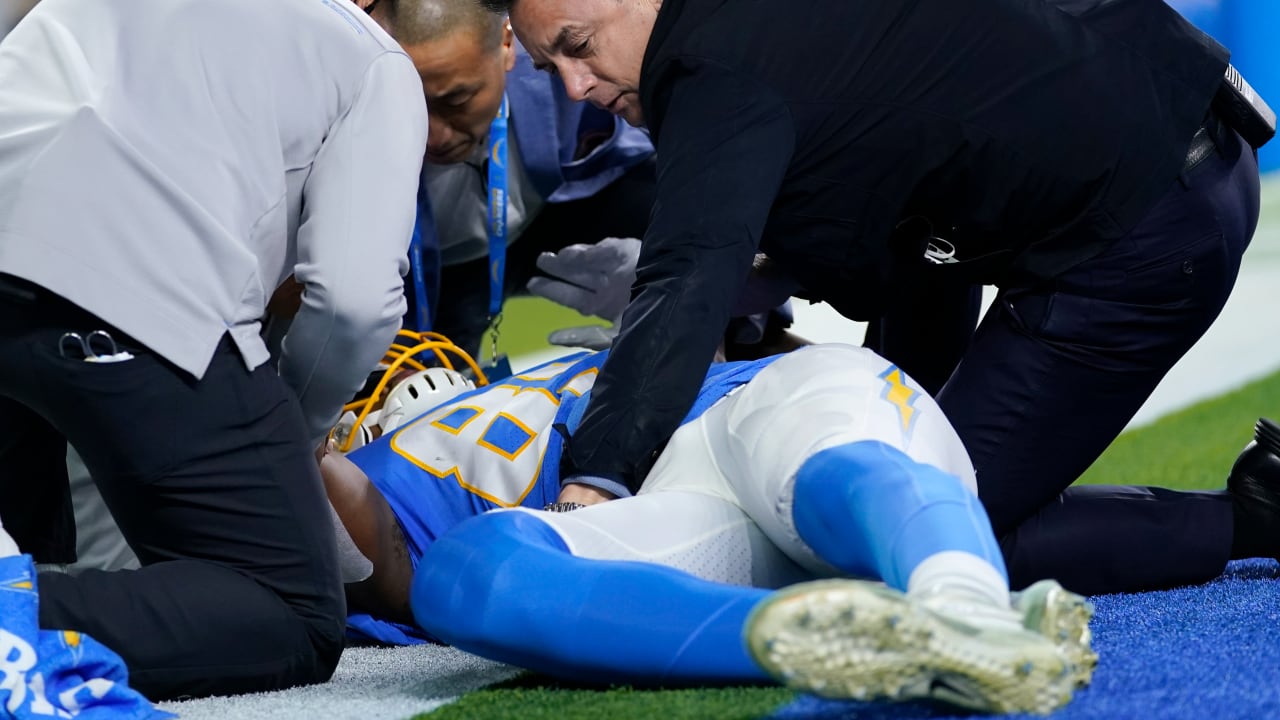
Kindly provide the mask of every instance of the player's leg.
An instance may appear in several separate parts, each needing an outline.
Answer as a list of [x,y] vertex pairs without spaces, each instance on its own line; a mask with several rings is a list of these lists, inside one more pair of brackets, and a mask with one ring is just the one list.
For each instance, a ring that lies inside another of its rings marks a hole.
[[866,349],[840,345],[821,345],[800,349],[766,367],[746,385],[676,432],[641,492],[681,490],[712,494],[740,505],[780,550],[814,573],[824,575],[850,574],[883,579],[892,587],[911,592],[930,592],[940,587],[984,601],[1001,610],[1009,606],[1005,569],[983,508],[973,491],[974,477],[963,448],[938,407],[893,366]]
[[[962,446],[935,404],[891,364],[867,350],[844,345],[823,345],[800,349],[762,369],[745,387],[718,403],[674,437],[662,459],[707,457],[706,466],[718,469],[715,492],[740,504],[777,546],[816,573],[879,577],[898,589],[906,589],[912,573],[927,557],[942,552],[960,553],[974,560],[968,572],[994,602],[1007,601],[1002,561],[982,509],[975,496],[973,474]],[[712,472],[650,478],[645,489],[697,489],[710,487]]]
[[747,631],[756,657],[772,672],[794,686],[838,697],[933,697],[976,709],[994,711],[1049,710],[1068,699],[1075,687],[1089,683],[1096,658],[1090,647],[1089,606],[1050,580],[1031,588],[1019,609],[1011,607],[999,551],[978,500],[953,477],[932,466],[913,461],[897,449],[878,441],[864,441],[822,450],[804,462],[794,482],[793,517],[798,535],[821,558],[849,573],[883,578],[890,588],[835,582],[795,588],[763,603]]
[[[749,384],[689,425],[698,431],[733,493],[775,543],[799,562],[815,570],[881,578],[907,595],[844,583],[812,593],[802,588],[765,603],[750,632],[758,658],[777,675],[805,688],[853,696],[930,697],[934,679],[968,687],[968,705],[989,708],[1032,707],[1010,679],[1013,666],[1029,666],[1037,676],[1026,681],[1058,699],[1088,679],[1094,657],[1088,646],[1087,608],[1083,601],[1054,587],[1036,593],[1039,605],[1022,613],[1011,608],[1002,560],[982,507],[972,491],[972,474],[959,442],[936,406],[888,363],[865,350],[841,346],[821,346],[798,351],[760,372]],[[895,653],[832,653],[845,639],[864,649],[887,640],[898,642]],[[981,666],[954,662],[965,656],[983,658],[984,667],[1000,667],[998,676],[987,676]],[[950,647],[940,627],[966,627]],[[919,619],[896,630],[890,621],[899,614]],[[923,669],[907,681],[899,677],[906,666]],[[1063,642],[1046,636],[1064,628],[1070,632]],[[688,454],[677,436],[668,449]],[[920,642],[936,635],[938,643]]]
[[808,458],[797,472],[793,486],[791,515],[799,538],[821,558],[848,574],[881,579],[891,587],[911,593],[927,592],[940,587],[971,594],[1000,609],[1010,606],[1004,563],[979,500],[954,477],[933,466],[915,462],[899,450],[879,441],[859,441],[822,450]]
[[1008,608],[1008,591],[1003,562],[981,505],[972,491],[974,478],[961,444],[935,404],[891,364],[867,350],[840,344],[805,347],[768,365],[746,385],[676,433],[645,486],[644,491],[677,489],[711,493],[740,504],[779,548],[816,574],[847,574],[882,579],[900,591],[943,586],[965,590],[999,608]]
[[436,540],[422,557],[413,583],[411,603],[418,622],[429,634],[469,652],[567,678],[592,682],[669,683],[748,682],[767,678],[747,653],[741,634],[749,612],[768,592],[745,584],[781,585],[805,575],[767,541],[734,504],[697,493],[652,493],[562,514],[520,510],[492,512],[467,520]]
[[[773,593],[726,583],[752,578],[777,583],[798,572],[730,503],[700,493],[658,492],[563,514],[516,511],[489,513],[464,522],[436,542],[424,555],[414,582],[413,606],[420,624],[434,636],[471,652],[563,677],[585,681],[671,684],[756,681],[764,677],[743,646],[745,623],[754,615],[758,624],[778,615],[767,610],[816,595],[807,587]],[[987,709],[1046,710],[1064,702],[1077,681],[1048,640],[1011,642],[988,635],[979,642],[969,637],[970,628],[942,620],[914,601],[900,602],[859,583],[843,580],[837,588],[823,588],[835,623],[821,625],[827,637],[848,643],[838,650],[875,645],[875,663],[846,662],[868,654],[851,654],[825,666],[837,670],[830,685],[839,695],[898,698],[930,697]],[[655,543],[655,527],[698,530],[672,536]],[[900,631],[892,630],[886,608],[906,617]],[[922,632],[938,636],[938,643],[923,648],[917,641]],[[938,691],[931,680],[948,679],[954,692]],[[889,692],[884,682],[895,677],[903,692]],[[698,577],[666,565],[700,573]]]

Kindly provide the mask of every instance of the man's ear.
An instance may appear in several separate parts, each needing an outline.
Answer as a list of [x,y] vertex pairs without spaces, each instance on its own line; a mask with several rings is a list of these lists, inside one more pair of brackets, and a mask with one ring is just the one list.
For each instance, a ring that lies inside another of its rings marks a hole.
[[509,20],[504,19],[502,31],[502,46],[504,67],[504,71],[510,71],[514,66],[516,58],[516,54],[515,37]]

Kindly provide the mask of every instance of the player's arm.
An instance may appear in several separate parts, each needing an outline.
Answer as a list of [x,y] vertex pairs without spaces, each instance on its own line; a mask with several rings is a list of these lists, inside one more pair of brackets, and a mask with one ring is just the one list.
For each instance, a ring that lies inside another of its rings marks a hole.
[[795,135],[789,110],[779,97],[740,74],[706,63],[679,82],[664,108],[645,108],[662,116],[656,136],[659,183],[653,218],[642,244],[632,300],[624,314],[619,335],[595,385],[583,422],[568,443],[574,471],[566,482],[587,482],[611,491],[622,486],[635,493],[651,454],[669,438],[693,403],[755,256],[768,215],[791,159]]
[[407,252],[414,222],[417,185],[426,140],[427,116],[419,77],[407,56],[388,52],[372,62],[347,113],[332,128],[315,159],[304,189],[304,207],[298,234],[298,259],[293,272],[302,289],[301,305],[283,342],[279,373],[298,396],[310,436],[318,443],[335,423],[341,406],[359,389],[398,330],[404,310],[403,275],[407,267]]
[[340,453],[327,452],[321,462],[321,472],[329,499],[356,546],[373,563],[373,574],[364,581],[346,585],[349,609],[366,612],[376,617],[412,625],[414,621],[409,605],[409,593],[413,572],[404,537],[388,502],[361,469]]

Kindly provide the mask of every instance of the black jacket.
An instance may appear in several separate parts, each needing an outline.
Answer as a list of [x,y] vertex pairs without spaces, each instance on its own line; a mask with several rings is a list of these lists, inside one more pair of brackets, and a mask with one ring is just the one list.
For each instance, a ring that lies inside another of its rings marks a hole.
[[856,320],[878,315],[889,270],[896,262],[921,263],[928,235],[939,250],[955,250],[936,271],[994,285],[1035,284],[1087,259],[1134,226],[1175,179],[1226,66],[1227,52],[1159,0],[665,0],[644,57],[640,101],[658,152],[659,184],[654,214],[641,251],[636,293],[582,423],[570,442],[571,470],[616,477],[637,488],[654,455],[688,411],[756,251],[764,251],[815,296]]

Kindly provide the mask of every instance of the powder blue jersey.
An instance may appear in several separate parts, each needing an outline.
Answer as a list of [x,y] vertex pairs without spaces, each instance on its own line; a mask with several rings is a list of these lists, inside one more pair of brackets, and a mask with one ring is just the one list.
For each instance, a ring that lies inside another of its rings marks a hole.
[[555,361],[457,397],[348,455],[365,473],[386,498],[404,529],[413,561],[439,535],[466,518],[494,508],[521,506],[540,508],[556,499],[559,484],[544,481],[542,468],[553,434],[550,427],[564,406],[590,390],[602,359],[594,355],[578,355]]
[[[553,426],[575,427],[586,406],[589,392],[607,353],[574,354],[456,397],[383,437],[347,455],[386,497],[403,530],[413,566],[433,541],[462,520],[492,509],[519,506],[540,508],[557,499],[560,489],[560,462],[563,440]],[[695,418],[727,393],[747,382],[774,358],[713,365],[685,422]],[[388,642],[412,641],[365,616],[352,618],[352,626],[362,634]]]

